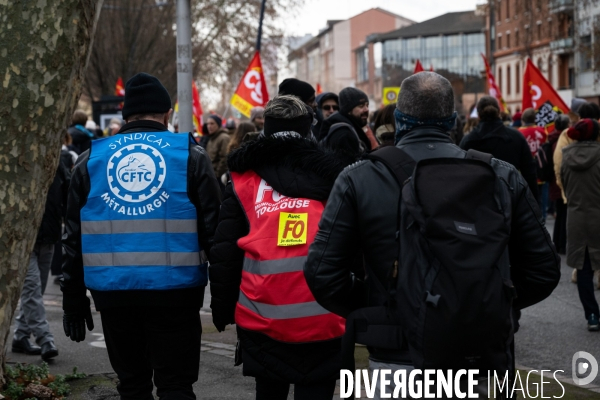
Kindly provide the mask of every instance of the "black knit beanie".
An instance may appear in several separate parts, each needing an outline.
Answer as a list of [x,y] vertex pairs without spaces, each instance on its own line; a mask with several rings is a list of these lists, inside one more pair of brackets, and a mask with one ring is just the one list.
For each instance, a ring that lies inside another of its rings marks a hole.
[[311,126],[312,128],[313,117],[311,113],[310,113],[292,119],[276,118],[265,116],[264,130],[264,134],[268,137],[276,133],[291,131],[299,133],[304,138],[306,138],[310,132]]
[[347,87],[342,90],[339,94],[339,98],[340,114],[346,115],[350,113],[352,109],[362,103],[368,102],[368,96],[362,91],[358,89],[351,87]]
[[279,95],[292,95],[296,96],[306,103],[310,99],[315,96],[315,89],[309,83],[293,78],[288,78],[281,82],[279,86]]
[[124,105],[122,111],[122,115],[123,119],[128,119],[128,117],[138,114],[152,114],[167,113],[171,108],[171,99],[167,91],[160,81],[154,76],[144,73],[138,73],[127,81],[125,88],[125,94]]

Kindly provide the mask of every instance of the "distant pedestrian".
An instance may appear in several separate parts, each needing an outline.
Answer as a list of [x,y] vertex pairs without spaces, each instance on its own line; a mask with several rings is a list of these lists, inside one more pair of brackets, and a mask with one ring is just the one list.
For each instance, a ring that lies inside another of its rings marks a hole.
[[125,124],[115,136],[93,141],[91,150],[83,153],[74,170],[70,188],[66,222],[66,234],[63,240],[64,257],[62,290],[63,294],[63,326],[66,334],[73,342],[85,341],[86,326],[91,331],[94,325],[87,289],[91,294],[100,316],[109,359],[119,379],[117,389],[122,399],[153,399],[153,381],[160,399],[196,399],[192,385],[198,380],[202,329],[199,314],[208,278],[206,258],[212,246],[220,204],[220,191],[210,162],[204,150],[195,143],[191,134],[173,134],[166,129],[172,112],[170,95],[158,79],[145,73],[139,73],[127,81],[123,110]]
[[553,173],[553,178],[550,182],[549,195],[549,200],[554,203],[555,209],[555,220],[553,234],[553,241],[559,254],[566,254],[566,244],[567,240],[566,233],[567,208],[562,196],[561,190],[557,183],[556,176],[554,170],[554,156],[559,138],[562,132],[570,127],[570,118],[566,115],[562,114],[557,117],[554,123],[554,130],[548,135],[548,143],[544,146],[550,146],[550,154],[548,154],[548,161],[551,165]]
[[219,179],[227,170],[227,153],[228,147],[231,137],[226,129],[222,128],[222,121],[220,117],[214,114],[209,116],[207,120],[208,140],[206,147],[207,153],[211,160],[215,175]]
[[263,130],[264,124],[264,107],[256,106],[258,107],[253,107],[250,112],[250,122],[254,124],[255,128],[256,129],[254,130],[259,132]]
[[[42,359],[46,361],[58,356],[58,350],[54,342],[54,338],[47,320],[43,297],[46,288],[56,244],[60,241],[62,220],[66,210],[71,173],[63,163],[59,162],[58,168],[48,192],[46,199],[44,212],[34,247],[30,257],[27,271],[20,298],[21,307],[16,320],[16,327],[12,344],[12,351],[32,355],[41,355]],[[39,347],[31,345],[28,338],[33,334]]]
[[464,137],[459,146],[464,150],[472,149],[491,154],[498,159],[512,164],[523,176],[533,194],[535,199],[538,194],[538,190],[536,169],[534,160],[531,154],[530,149],[523,135],[515,129],[505,126],[500,118],[500,108],[496,99],[491,96],[484,96],[477,102],[477,111],[481,122],[474,128],[472,132]]
[[[533,158],[537,159],[538,150],[543,144],[547,142],[547,134],[545,128],[536,125],[536,111],[532,108],[528,108],[523,111],[522,118],[522,126],[518,129],[524,136],[529,146]],[[549,185],[538,177],[538,195],[537,199],[541,209],[543,218],[545,221],[546,217],[549,199]]]
[[333,114],[339,111],[339,102],[338,95],[332,92],[326,92],[319,94],[316,98],[317,107],[316,114],[317,123],[313,125],[312,130],[314,137],[318,138],[320,134],[320,131],[323,121],[328,118]]
[[594,294],[593,276],[595,271],[600,270],[600,247],[597,238],[600,227],[600,144],[598,140],[600,128],[597,120],[587,119],[582,119],[573,127],[568,129],[567,133],[570,138],[576,142],[564,148],[562,161],[561,174],[566,195],[568,199],[567,208],[567,265],[577,269],[577,284],[580,299],[584,309],[584,314],[588,324],[588,331],[600,331],[600,310]]
[[332,115],[323,122],[320,132],[319,140],[323,139],[329,132],[330,127],[334,124],[339,123],[345,123],[351,125],[354,129],[367,150],[370,151],[378,147],[379,144],[375,136],[367,126],[369,114],[369,101],[368,97],[363,91],[348,86],[339,93],[339,98],[340,108],[339,112]]
[[246,134],[256,131],[256,127],[253,123],[249,122],[241,122],[237,127],[235,131],[232,136],[227,149],[228,155],[232,151],[240,147]]
[[322,210],[337,176],[354,159],[323,148],[309,137],[314,113],[294,95],[276,96],[266,105],[264,135],[234,151],[228,159],[232,180],[227,186],[211,256],[210,272],[212,321],[220,332],[228,325],[236,323],[239,342],[236,358],[243,364],[243,375],[256,378],[256,399],[283,400],[288,398],[290,384],[294,384],[295,400],[331,400],[341,365],[339,356],[341,337],[344,331],[344,320],[324,310],[312,297],[303,274],[303,267],[310,243],[314,240]]
[[395,141],[395,118],[394,116],[395,104],[389,104],[379,111],[375,119],[373,128],[377,139],[381,144],[381,147],[389,146],[393,146]]
[[71,125],[67,130],[72,139],[70,149],[79,155],[86,150],[90,148],[92,140],[96,137],[94,133],[85,128],[88,118],[87,114],[82,110],[76,110],[72,116]]

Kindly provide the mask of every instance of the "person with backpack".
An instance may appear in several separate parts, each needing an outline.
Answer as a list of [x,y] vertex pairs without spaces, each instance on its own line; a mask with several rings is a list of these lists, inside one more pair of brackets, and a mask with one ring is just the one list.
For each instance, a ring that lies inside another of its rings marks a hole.
[[326,148],[309,137],[314,113],[300,98],[292,95],[279,95],[268,103],[265,110],[264,135],[232,152],[227,159],[232,181],[226,186],[209,267],[212,317],[217,331],[223,331],[228,324],[236,324],[239,342],[236,365],[243,363],[243,375],[256,377],[256,400],[283,400],[288,398],[290,384],[294,384],[295,400],[331,400],[340,368],[340,346],[345,324],[343,318],[329,312],[316,303],[305,281],[303,267],[308,251],[318,229],[318,222],[337,175],[356,159],[346,153]]
[[[354,341],[367,345],[371,370],[424,368],[447,369],[479,369],[484,376],[491,368],[502,374],[513,372],[514,361],[511,347],[519,310],[540,302],[551,294],[560,280],[560,260],[541,219],[540,210],[523,177],[512,165],[482,153],[462,150],[452,143],[448,133],[456,117],[453,88],[448,80],[434,72],[422,72],[411,76],[402,82],[395,113],[397,145],[371,153],[368,158],[345,169],[337,179],[323,213],[315,240],[310,248],[304,271],[308,285],[318,303],[327,309],[347,319],[343,348],[344,368],[352,368],[352,349]],[[366,279],[362,282],[349,270],[350,254],[358,249],[364,252]]]

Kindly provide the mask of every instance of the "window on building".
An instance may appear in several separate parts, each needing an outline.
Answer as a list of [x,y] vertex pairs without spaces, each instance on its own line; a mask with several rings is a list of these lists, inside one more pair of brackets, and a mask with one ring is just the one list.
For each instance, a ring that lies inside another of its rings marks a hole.
[[517,31],[519,30],[515,31],[515,46],[519,46],[520,42],[520,40],[519,31]]
[[510,17],[510,0],[507,0],[505,1],[506,5],[506,18],[509,19]]
[[324,43],[325,47],[328,48],[330,47],[330,34],[329,32],[325,34]]
[[536,64],[538,69],[543,72],[542,69],[543,71],[543,62],[541,57],[537,59],[537,63]]
[[500,50],[503,48],[502,45],[502,36],[499,36],[497,39],[497,49]]
[[357,81],[360,82],[368,81],[369,77],[368,64],[369,60],[368,53],[368,47],[365,48],[356,52],[356,61]]
[[552,59],[553,58],[549,57],[548,62],[548,80],[550,83],[550,84],[554,86],[553,79],[553,66]]
[[580,66],[581,70],[586,71],[591,70],[593,66],[592,59],[592,39],[591,35],[587,35],[580,38],[581,49],[580,56]]
[[506,80],[507,84],[506,93],[507,95],[511,95],[511,67],[509,66],[507,66],[507,70],[506,74],[507,74]]
[[380,42],[376,42],[373,46],[374,68],[375,66],[375,77],[381,77],[382,61],[382,43]]
[[508,32],[506,35],[506,44],[507,48],[511,48],[511,44],[510,35]]
[[542,40],[542,25],[543,24],[539,23],[537,25],[537,36],[538,40]]
[[499,89],[502,94],[503,88],[503,83],[502,68],[500,67],[498,67],[498,73],[497,73]]
[[520,63],[518,62],[516,66],[516,94],[519,94],[521,89],[520,90],[521,84],[520,67]]

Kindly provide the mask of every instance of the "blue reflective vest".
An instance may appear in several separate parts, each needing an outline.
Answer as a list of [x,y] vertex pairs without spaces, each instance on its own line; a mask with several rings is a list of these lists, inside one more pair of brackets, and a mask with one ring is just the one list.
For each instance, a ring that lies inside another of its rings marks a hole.
[[188,288],[207,285],[207,267],[198,240],[196,208],[189,199],[187,192],[187,165],[191,136],[187,134],[176,134],[166,131],[161,132],[127,133],[93,141],[87,166],[90,179],[90,192],[85,205],[81,210],[82,251],[85,283],[88,288],[101,291],[120,290],[164,290]]

